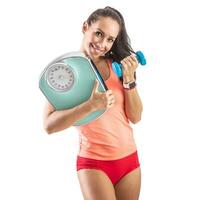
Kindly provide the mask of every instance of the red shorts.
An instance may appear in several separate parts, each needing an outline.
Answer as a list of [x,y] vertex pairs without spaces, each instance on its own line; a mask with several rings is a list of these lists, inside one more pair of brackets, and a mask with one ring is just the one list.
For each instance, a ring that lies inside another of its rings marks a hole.
[[114,185],[123,177],[127,174],[135,169],[140,166],[140,165],[137,152],[136,150],[134,153],[123,158],[115,160],[98,160],[77,156],[77,171],[83,169],[95,169],[100,170],[106,173],[109,178],[113,184]]

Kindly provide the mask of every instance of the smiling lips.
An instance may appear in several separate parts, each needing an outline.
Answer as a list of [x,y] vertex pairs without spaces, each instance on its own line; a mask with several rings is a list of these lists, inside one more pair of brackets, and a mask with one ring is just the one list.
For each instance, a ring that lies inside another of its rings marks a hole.
[[105,51],[98,48],[92,44],[90,42],[90,48],[92,48],[93,52],[97,53],[98,54],[103,53]]

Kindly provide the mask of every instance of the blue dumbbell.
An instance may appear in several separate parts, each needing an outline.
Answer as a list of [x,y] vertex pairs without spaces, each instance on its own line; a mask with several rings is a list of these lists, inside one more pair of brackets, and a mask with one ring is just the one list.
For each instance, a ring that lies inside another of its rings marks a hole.
[[[122,65],[116,62],[113,62],[112,64],[112,68],[117,75],[118,77],[122,77],[122,71],[121,67]],[[141,51],[137,51],[135,54],[138,61],[141,65],[146,65],[146,60],[143,53]]]

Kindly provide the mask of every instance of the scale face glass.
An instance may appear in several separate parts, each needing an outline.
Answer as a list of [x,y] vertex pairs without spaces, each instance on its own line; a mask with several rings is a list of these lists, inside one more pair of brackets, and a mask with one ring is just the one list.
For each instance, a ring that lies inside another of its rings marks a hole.
[[54,64],[48,68],[46,75],[47,82],[51,88],[57,91],[61,92],[65,92],[71,89],[74,83],[74,79],[75,79],[74,73],[72,69],[68,64],[60,63],[56,63]]

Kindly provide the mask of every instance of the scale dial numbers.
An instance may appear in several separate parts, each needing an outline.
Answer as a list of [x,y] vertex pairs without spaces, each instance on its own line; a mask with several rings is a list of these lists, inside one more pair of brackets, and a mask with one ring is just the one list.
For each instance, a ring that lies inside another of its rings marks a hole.
[[51,88],[52,88],[57,91],[64,92],[65,92],[71,89],[74,83],[75,76],[74,75],[73,69],[70,66],[70,65],[62,63],[56,63],[49,67],[49,68],[47,71],[47,81]]

